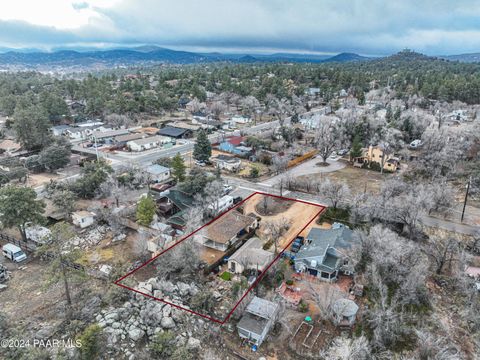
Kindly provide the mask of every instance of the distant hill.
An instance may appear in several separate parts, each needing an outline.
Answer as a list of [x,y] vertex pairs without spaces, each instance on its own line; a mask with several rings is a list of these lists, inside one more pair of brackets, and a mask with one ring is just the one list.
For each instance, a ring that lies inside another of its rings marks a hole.
[[355,61],[362,61],[370,59],[356,54],[344,53],[335,56],[310,54],[301,54],[279,53],[264,55],[201,53],[173,50],[155,46],[142,46],[128,49],[94,50],[87,51],[61,50],[49,52],[34,52],[10,51],[0,54],[0,66],[4,67],[45,68],[73,68],[104,67],[146,65],[160,63],[185,64],[213,62],[223,61],[244,63],[263,62],[307,62],[318,63],[326,61],[344,62]]
[[324,60],[324,62],[350,62],[365,61],[370,60],[373,58],[366,57],[353,53],[340,53],[340,54],[330,57]]
[[5,69],[65,69],[86,70],[94,68],[104,68],[124,66],[135,66],[159,64],[163,63],[170,64],[189,64],[215,62],[253,63],[277,62],[286,63],[335,63],[376,62],[384,60],[393,63],[415,61],[429,61],[437,59],[466,62],[480,62],[480,53],[437,57],[431,57],[409,50],[405,50],[393,55],[382,58],[365,57],[354,53],[342,53],[335,55],[282,53],[266,54],[224,54],[216,52],[208,53],[201,53],[168,49],[156,46],[147,45],[134,48],[120,48],[116,49],[79,51],[66,49],[49,52],[33,51],[10,51],[0,54],[0,68]]
[[480,53],[472,53],[468,54],[451,55],[447,56],[439,56],[439,58],[446,59],[446,60],[464,62],[470,63],[475,62],[480,62]]

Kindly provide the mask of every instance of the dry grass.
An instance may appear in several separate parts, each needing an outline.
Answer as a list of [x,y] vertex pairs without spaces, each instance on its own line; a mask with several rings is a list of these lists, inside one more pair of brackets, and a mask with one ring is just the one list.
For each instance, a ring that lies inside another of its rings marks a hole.
[[366,169],[356,168],[352,166],[348,166],[344,168],[330,173],[324,173],[300,176],[299,178],[313,179],[318,182],[328,178],[332,181],[337,182],[345,182],[353,192],[363,192],[378,193],[380,189],[382,182],[395,174],[382,174],[378,172]]

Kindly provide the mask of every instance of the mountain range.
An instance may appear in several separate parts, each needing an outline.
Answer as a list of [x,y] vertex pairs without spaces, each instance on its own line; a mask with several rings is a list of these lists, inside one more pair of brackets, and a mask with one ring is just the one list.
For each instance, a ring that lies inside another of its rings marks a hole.
[[243,63],[266,62],[311,62],[315,63],[328,62],[366,61],[370,58],[350,53],[344,53],[333,56],[327,55],[279,53],[264,55],[209,53],[192,52],[175,50],[153,46],[143,46],[138,48],[84,51],[66,50],[59,50],[51,52],[33,51],[8,51],[0,54],[0,66],[5,67],[61,67],[65,68],[74,67],[95,67],[124,66],[160,63],[181,64],[188,64],[212,62],[236,62]]
[[[340,63],[366,61],[376,58],[363,56],[353,53],[341,53],[333,56],[327,55],[280,53],[276,53],[267,55],[235,54],[189,52],[169,49],[155,46],[142,46],[134,48],[123,48],[104,50],[97,50],[79,51],[64,49],[48,52],[44,52],[33,49],[0,53],[0,68],[42,69],[49,68],[78,68],[82,69],[89,68],[103,68],[121,66],[146,65],[163,63],[174,64],[189,64],[215,62],[233,62],[244,63],[267,62],[296,62],[300,63],[309,62],[315,63],[336,62]],[[480,62],[480,53],[476,54],[468,54],[437,57],[453,61],[468,62]]]

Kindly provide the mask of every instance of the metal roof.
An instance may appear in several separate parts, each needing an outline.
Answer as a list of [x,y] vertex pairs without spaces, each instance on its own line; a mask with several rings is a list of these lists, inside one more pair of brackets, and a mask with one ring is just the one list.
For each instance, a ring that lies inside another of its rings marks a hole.
[[278,304],[272,302],[255,296],[248,305],[246,309],[246,312],[260,317],[266,319],[272,319],[275,314],[278,308]]
[[170,170],[166,167],[156,164],[150,166],[145,170],[150,173],[154,175],[157,175],[162,174],[169,171]]
[[181,136],[190,130],[187,129],[179,128],[167,126],[167,127],[160,129],[158,132],[159,135],[162,135],[174,137],[175,137]]

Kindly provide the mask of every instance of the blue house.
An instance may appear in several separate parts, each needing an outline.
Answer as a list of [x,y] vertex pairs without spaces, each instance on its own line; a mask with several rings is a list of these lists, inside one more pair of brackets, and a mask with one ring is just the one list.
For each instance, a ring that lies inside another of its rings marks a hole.
[[235,137],[230,137],[225,141],[219,144],[217,148],[222,151],[237,155],[241,157],[247,157],[251,155],[253,151],[252,147],[247,147],[243,145],[245,138],[240,136]]
[[353,235],[353,231],[343,224],[338,223],[334,223],[331,229],[312,228],[305,240],[305,244],[298,252],[295,257],[295,270],[299,273],[306,273],[322,280],[331,282],[336,280],[340,272],[349,275],[354,272],[348,261],[349,250],[357,240]]

